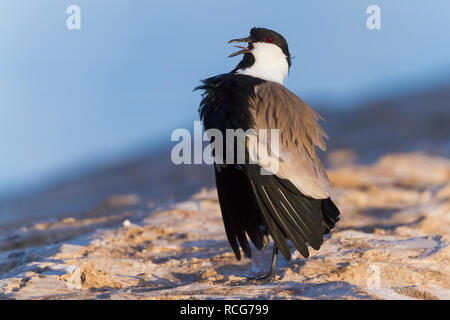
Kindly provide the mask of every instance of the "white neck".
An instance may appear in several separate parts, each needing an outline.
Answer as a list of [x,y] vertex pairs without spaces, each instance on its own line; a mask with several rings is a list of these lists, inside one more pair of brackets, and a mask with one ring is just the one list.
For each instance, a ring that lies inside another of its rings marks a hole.
[[258,78],[283,84],[283,82],[288,75],[289,66],[287,61],[286,56],[278,46],[274,44],[261,42],[262,43],[254,43],[254,46],[251,52],[256,60],[253,65],[245,69],[240,69],[236,71],[236,73],[248,75]]

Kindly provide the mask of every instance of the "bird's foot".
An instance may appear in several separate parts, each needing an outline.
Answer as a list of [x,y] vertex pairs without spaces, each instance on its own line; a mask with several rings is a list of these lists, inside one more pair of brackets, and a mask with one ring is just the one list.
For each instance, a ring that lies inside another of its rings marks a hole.
[[272,257],[272,261],[270,269],[268,273],[262,275],[255,278],[249,278],[248,281],[253,283],[256,284],[261,284],[268,283],[276,279],[276,264],[278,252],[278,247],[274,244]]
[[271,282],[276,279],[276,272],[273,272],[271,271],[269,272],[256,277],[248,278],[248,281],[255,284],[263,284]]

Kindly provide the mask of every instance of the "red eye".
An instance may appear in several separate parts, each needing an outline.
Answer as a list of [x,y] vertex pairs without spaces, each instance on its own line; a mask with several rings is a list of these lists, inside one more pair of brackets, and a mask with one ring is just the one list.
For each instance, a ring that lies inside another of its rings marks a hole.
[[273,41],[274,40],[270,37],[266,37],[268,38],[265,38],[265,42],[268,43],[272,43]]

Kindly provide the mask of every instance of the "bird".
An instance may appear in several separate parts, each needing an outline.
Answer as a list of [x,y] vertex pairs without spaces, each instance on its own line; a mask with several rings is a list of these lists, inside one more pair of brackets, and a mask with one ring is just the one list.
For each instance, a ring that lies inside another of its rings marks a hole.
[[242,55],[242,59],[232,71],[205,79],[193,90],[202,90],[202,97],[198,111],[205,130],[215,129],[225,135],[227,129],[257,130],[264,129],[278,129],[279,149],[279,168],[274,174],[262,174],[263,164],[249,161],[250,155],[254,150],[248,141],[244,143],[246,156],[245,163],[232,163],[214,162],[215,178],[219,204],[228,241],[237,260],[241,259],[241,248],[247,259],[252,257],[251,241],[258,251],[269,245],[271,236],[274,243],[269,271],[251,279],[256,281],[272,281],[276,276],[276,266],[279,250],[288,262],[292,257],[288,241],[292,243],[301,255],[306,258],[309,256],[309,246],[318,251],[324,241],[324,236],[330,232],[340,218],[340,211],[331,199],[329,179],[325,169],[316,152],[316,147],[326,151],[325,139],[329,138],[318,122],[323,118],[297,96],[283,85],[291,66],[291,57],[287,41],[281,34],[267,28],[253,27],[248,37],[231,40],[227,43],[247,43],[247,46],[237,46],[240,50],[230,55],[232,57]]

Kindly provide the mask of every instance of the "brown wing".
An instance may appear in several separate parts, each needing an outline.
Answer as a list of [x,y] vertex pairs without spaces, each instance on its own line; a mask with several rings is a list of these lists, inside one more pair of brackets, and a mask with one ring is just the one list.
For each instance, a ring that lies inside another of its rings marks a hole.
[[282,85],[274,82],[267,82],[256,86],[256,97],[251,101],[253,117],[255,124],[254,128],[258,133],[258,129],[279,129],[279,154],[280,158],[279,167],[276,175],[281,178],[289,180],[296,188],[305,195],[317,199],[325,199],[329,197],[329,180],[322,164],[315,151],[315,145],[325,151],[326,146],[323,138],[329,138],[317,122],[321,117],[302,100]]

